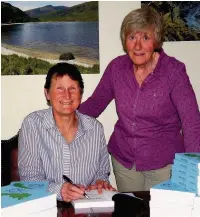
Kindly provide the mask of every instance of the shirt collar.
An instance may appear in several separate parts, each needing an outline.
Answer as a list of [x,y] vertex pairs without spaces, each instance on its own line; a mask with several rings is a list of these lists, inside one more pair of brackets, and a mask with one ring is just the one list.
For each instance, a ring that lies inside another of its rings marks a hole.
[[[76,110],[76,114],[78,118],[78,130],[77,134],[82,134],[86,131],[92,129],[94,126],[94,122],[93,122],[91,117],[87,116],[82,114]],[[58,129],[57,128],[53,114],[52,107],[50,106],[46,111],[44,116],[43,123],[43,124],[46,129],[54,128]]]
[[46,111],[44,115],[43,124],[46,129],[55,128],[57,128],[54,117],[53,118],[53,113],[51,105],[47,110],[46,108]]
[[94,123],[93,118],[88,116],[81,113],[77,110],[76,109],[76,114],[77,114],[80,125],[84,131],[92,129],[94,127]]

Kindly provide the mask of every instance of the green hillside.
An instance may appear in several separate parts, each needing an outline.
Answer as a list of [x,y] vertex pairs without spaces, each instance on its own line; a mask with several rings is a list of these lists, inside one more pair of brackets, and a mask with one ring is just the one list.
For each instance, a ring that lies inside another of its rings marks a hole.
[[50,13],[47,15],[39,17],[40,21],[46,22],[46,21],[50,22],[48,21],[98,21],[98,2],[96,1],[92,1],[94,2],[87,2],[82,4],[76,5],[65,10],[60,11],[56,12]]
[[31,18],[21,10],[18,8],[14,7],[10,4],[9,3],[1,2],[1,23],[17,23],[30,22],[39,21],[36,19]]
[[25,11],[24,12],[28,15],[33,18],[37,18],[39,17],[48,15],[50,13],[59,11],[64,10],[65,10],[69,7],[62,6],[58,6],[46,5],[46,6],[38,8],[32,9]]

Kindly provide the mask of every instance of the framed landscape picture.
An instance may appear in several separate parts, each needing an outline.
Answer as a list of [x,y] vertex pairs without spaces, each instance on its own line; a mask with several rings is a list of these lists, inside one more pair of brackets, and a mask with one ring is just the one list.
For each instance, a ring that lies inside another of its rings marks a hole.
[[166,25],[166,30],[165,41],[199,41],[200,39],[200,2],[198,1],[142,1],[141,4],[142,8],[143,7],[147,5],[150,6],[160,13],[163,17]]
[[78,67],[82,74],[95,74],[99,73],[99,38],[98,5],[97,1],[88,2],[72,1],[9,1],[5,2],[1,2],[1,53],[2,61],[1,65],[2,75],[23,75],[46,74],[49,68],[55,63],[65,61],[74,64]]

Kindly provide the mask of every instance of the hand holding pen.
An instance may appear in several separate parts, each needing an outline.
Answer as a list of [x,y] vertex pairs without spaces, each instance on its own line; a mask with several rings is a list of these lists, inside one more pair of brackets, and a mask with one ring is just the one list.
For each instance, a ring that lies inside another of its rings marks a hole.
[[73,200],[79,199],[83,196],[87,198],[89,198],[87,194],[84,191],[84,186],[79,186],[75,184],[74,185],[70,178],[66,177],[68,176],[63,175],[63,179],[65,180],[65,184],[64,182],[62,189],[61,187],[61,195],[64,201],[69,202],[71,202]]

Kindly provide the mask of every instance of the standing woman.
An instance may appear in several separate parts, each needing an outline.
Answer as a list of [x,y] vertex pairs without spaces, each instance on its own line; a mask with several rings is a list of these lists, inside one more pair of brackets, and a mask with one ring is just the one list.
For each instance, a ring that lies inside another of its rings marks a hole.
[[116,58],[109,63],[100,82],[91,97],[81,104],[79,111],[90,116],[97,117],[101,114],[110,102],[114,99],[115,101],[118,120],[114,127],[114,131],[109,141],[108,148],[111,155],[112,163],[117,185],[119,191],[132,191],[149,190],[152,186],[162,182],[170,178],[171,165],[176,153],[181,152],[200,152],[200,114],[195,95],[188,77],[184,64],[173,57],[168,56],[162,48],[164,37],[164,25],[163,20],[158,13],[149,7],[146,7],[130,12],[124,19],[121,26],[121,39],[124,50],[126,54]]

